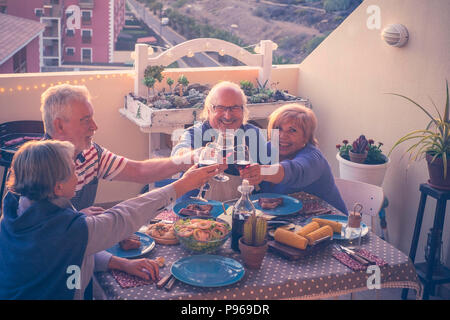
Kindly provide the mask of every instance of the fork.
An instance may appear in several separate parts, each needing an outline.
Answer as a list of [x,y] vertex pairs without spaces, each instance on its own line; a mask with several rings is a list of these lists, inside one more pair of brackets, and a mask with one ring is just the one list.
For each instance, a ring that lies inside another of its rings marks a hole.
[[345,253],[349,256],[354,260],[358,262],[364,266],[370,265],[371,263],[371,262],[364,258],[354,253],[347,251],[348,249],[340,245],[336,244],[333,244],[334,248],[341,252]]

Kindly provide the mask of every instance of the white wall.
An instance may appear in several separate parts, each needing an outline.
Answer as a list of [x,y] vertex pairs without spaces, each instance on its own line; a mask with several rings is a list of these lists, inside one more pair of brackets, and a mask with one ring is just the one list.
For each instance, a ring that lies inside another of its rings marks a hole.
[[[400,98],[384,94],[388,92],[401,93],[433,109],[428,97],[432,97],[436,104],[443,110],[445,97],[445,78],[450,79],[450,1],[446,0],[372,0],[365,1],[313,52],[300,65],[299,82],[300,94],[310,99],[319,120],[318,137],[321,149],[326,155],[336,175],[338,175],[338,164],[335,156],[337,151],[335,145],[346,139],[353,141],[361,134],[384,143],[384,151],[388,152],[398,138],[411,130],[424,128],[428,122],[424,114],[411,104]],[[392,163],[383,185],[385,193],[389,200],[390,204],[387,210],[388,229],[391,243],[406,253],[409,252],[419,199],[419,184],[427,181],[428,175],[425,161],[415,162],[408,167],[408,157],[400,158],[406,149],[406,145],[395,150],[391,157]],[[382,29],[391,23],[401,23],[408,28],[410,39],[405,47],[397,48],[387,45],[381,38],[380,34]],[[422,261],[426,236],[432,225],[436,200],[428,199],[416,261]],[[366,11],[370,4],[380,7],[381,26],[380,30],[370,30],[366,24],[370,16]],[[447,217],[444,232],[444,261],[450,262],[450,248],[449,244],[450,228],[450,217]]]

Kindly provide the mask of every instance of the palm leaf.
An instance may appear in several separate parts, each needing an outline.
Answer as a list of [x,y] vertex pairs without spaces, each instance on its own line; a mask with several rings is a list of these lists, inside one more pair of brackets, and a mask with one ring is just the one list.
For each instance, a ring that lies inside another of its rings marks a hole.
[[398,94],[394,93],[386,93],[389,94],[401,97],[411,102],[417,106],[433,121],[435,121],[434,117],[423,107],[411,99],[403,95]]

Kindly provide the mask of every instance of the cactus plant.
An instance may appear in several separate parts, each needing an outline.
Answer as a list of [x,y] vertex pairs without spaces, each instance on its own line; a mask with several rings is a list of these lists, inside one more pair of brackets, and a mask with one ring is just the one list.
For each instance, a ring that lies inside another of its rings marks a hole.
[[267,221],[261,217],[256,217],[253,213],[247,220],[244,224],[243,238],[243,242],[247,245],[252,246],[260,246],[264,244],[266,238],[267,230]]
[[368,141],[364,135],[362,135],[352,143],[352,152],[355,153],[361,154],[366,152],[369,144]]

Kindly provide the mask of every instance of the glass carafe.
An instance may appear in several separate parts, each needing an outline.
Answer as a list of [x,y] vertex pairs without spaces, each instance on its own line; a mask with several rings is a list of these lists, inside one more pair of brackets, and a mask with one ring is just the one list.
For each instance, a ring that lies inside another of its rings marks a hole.
[[248,180],[244,179],[242,182],[241,186],[238,187],[238,191],[242,194],[240,198],[233,207],[232,214],[232,228],[231,243],[231,247],[234,251],[239,252],[239,239],[243,234],[243,227],[244,223],[248,217],[252,214],[256,212],[255,208],[249,197],[254,188],[254,187],[249,184]]

